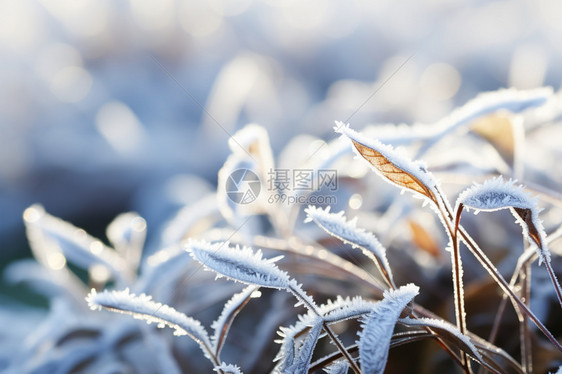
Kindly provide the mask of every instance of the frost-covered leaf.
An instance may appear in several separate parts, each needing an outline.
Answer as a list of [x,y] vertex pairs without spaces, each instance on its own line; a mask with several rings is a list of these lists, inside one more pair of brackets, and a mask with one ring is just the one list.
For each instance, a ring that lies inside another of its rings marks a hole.
[[391,285],[393,284],[391,268],[386,257],[386,250],[380,243],[374,235],[356,226],[357,219],[347,221],[343,211],[336,214],[330,212],[330,206],[324,210],[310,205],[305,211],[307,215],[305,222],[313,221],[327,232],[353,247],[359,247],[365,255],[374,261],[379,267]]
[[322,318],[316,317],[313,321],[311,327],[307,336],[302,343],[294,360],[283,372],[287,374],[298,374],[307,372],[313,355],[314,349],[322,331],[323,323]]
[[337,126],[335,130],[350,139],[358,155],[365,159],[372,165],[374,170],[386,180],[398,186],[415,192],[435,202],[437,194],[436,183],[433,177],[427,170],[425,164],[420,161],[412,161],[405,155],[400,152],[392,146],[383,144],[375,139],[370,139],[357,132],[340,122],[336,122]]
[[383,373],[386,365],[391,340],[395,325],[403,310],[407,305],[419,292],[419,288],[413,284],[409,284],[398,289],[399,290],[385,291],[383,300],[375,304],[368,316],[364,320],[363,329],[360,333],[359,348],[361,369],[364,374],[368,374]]
[[337,307],[328,312],[324,316],[324,320],[328,323],[332,323],[339,322],[353,318],[356,318],[370,313],[377,304],[371,301],[367,301],[359,297],[356,297],[350,300],[346,299],[342,303],[338,303]]
[[260,250],[254,251],[248,247],[231,247],[228,242],[222,242],[211,244],[206,242],[190,240],[186,245],[186,249],[191,255],[195,259],[201,263],[208,269],[216,272],[219,277],[224,276],[233,280],[252,285],[257,285],[268,288],[285,289],[289,287],[290,283],[290,278],[288,274],[277,267],[273,262],[280,258],[270,259],[264,259]]
[[146,258],[141,269],[141,275],[138,279],[135,285],[135,290],[141,292],[152,294],[158,294],[159,299],[163,302],[167,302],[172,299],[176,291],[177,284],[185,274],[185,272],[189,265],[193,263],[193,259],[182,248],[180,244],[160,250]]
[[426,318],[413,319],[409,318],[404,318],[397,321],[408,326],[416,326],[429,327],[433,330],[438,331],[440,337],[447,340],[451,341],[462,350],[483,363],[483,359],[480,353],[471,341],[469,337],[461,333],[459,329],[452,325],[441,320]]
[[235,365],[231,364],[227,364],[223,362],[221,365],[217,366],[212,370],[218,372],[222,372],[225,374],[243,374],[239,367]]
[[[247,159],[229,158],[218,172],[217,193],[217,200],[219,209],[224,218],[230,221],[234,221],[239,218],[251,214],[256,214],[265,212],[258,199],[259,196],[254,193],[257,187],[261,190],[261,183],[257,175],[257,167],[255,161],[251,159]],[[252,185],[248,184],[244,179],[249,179]]]
[[229,146],[232,152],[242,157],[252,156],[264,169],[266,171],[273,167],[273,153],[270,146],[269,136],[266,129],[262,126],[255,124],[249,124],[234,134],[228,141]]
[[347,374],[350,367],[348,362],[345,360],[338,360],[331,365],[324,369],[324,371],[328,374]]
[[463,206],[474,209],[475,213],[479,211],[494,211],[502,209],[509,209],[515,217],[517,221],[522,227],[524,237],[532,244],[536,244],[539,261],[539,265],[544,262],[553,285],[560,305],[562,306],[562,289],[551,265],[551,257],[546,238],[546,234],[542,222],[538,216],[539,210],[537,206],[536,198],[531,198],[529,194],[524,191],[522,186],[514,186],[515,182],[511,180],[504,182],[501,176],[500,177],[488,180],[481,184],[477,184],[462,192],[459,196],[457,202],[457,217],[459,217]]
[[239,293],[236,294],[225,304],[221,313],[217,320],[210,326],[214,329],[214,334],[212,338],[213,347],[215,355],[219,356],[220,352],[232,323],[234,319],[241,310],[249,301],[253,293],[259,288],[255,286],[248,286]]
[[482,93],[435,124],[429,128],[422,126],[422,131],[433,133],[429,138],[431,138],[418,153],[418,157],[445,136],[460,127],[470,123],[484,116],[492,114],[502,110],[514,113],[518,113],[533,107],[537,107],[545,104],[554,93],[551,87],[528,90],[504,89],[491,92]]
[[[104,244],[99,240],[89,235],[83,230],[76,227],[71,224],[49,214],[39,205],[33,205],[24,211],[24,222],[26,226],[28,236],[36,258],[49,268],[59,268],[64,267],[66,258],[77,265],[86,269],[95,264],[100,264],[108,268],[115,278],[120,279],[124,277],[133,277],[126,263],[115,251]],[[60,257],[62,253],[65,257]]]
[[[232,220],[244,215],[264,213],[272,206],[267,204],[265,194],[254,193],[259,186],[260,190],[265,189],[268,172],[274,168],[273,156],[269,141],[269,137],[265,128],[256,124],[249,124],[229,138],[229,146],[232,152],[218,173],[217,198],[220,211],[227,220]],[[239,188],[234,188],[239,183],[245,183]],[[249,176],[239,172],[251,172]],[[245,202],[240,204],[232,198]]]
[[106,230],[106,235],[113,246],[122,256],[131,267],[137,269],[145,242],[147,225],[145,220],[135,212],[129,212],[118,215],[108,226]]
[[36,292],[50,299],[54,299],[60,297],[67,297],[77,304],[83,304],[83,295],[89,291],[77,276],[67,269],[62,269],[58,271],[50,271],[31,259],[24,259],[10,264],[4,269],[3,276],[6,282],[15,284],[24,283]]
[[524,236],[528,239],[531,244],[536,244],[538,248],[539,262],[545,261],[550,263],[550,254],[546,242],[546,235],[541,221],[538,216],[539,209],[537,207],[536,198],[532,198],[521,186],[515,186],[515,181],[510,180],[504,183],[502,176],[485,181],[483,184],[476,184],[461,193],[457,200],[457,206],[463,205],[464,207],[474,209],[476,214],[479,211],[494,211],[504,209],[510,209],[522,227]]
[[135,318],[144,320],[149,324],[155,322],[161,328],[168,326],[174,329],[174,335],[188,335],[199,344],[204,353],[208,355],[207,347],[210,347],[210,342],[207,332],[200,322],[182,313],[167,305],[156,302],[154,302],[150,296],[143,294],[137,296],[129,292],[129,288],[122,291],[105,291],[98,293],[93,289],[86,298],[89,306],[92,310],[100,310],[104,308],[111,311],[131,315]]
[[506,89],[482,93],[458,109],[454,110],[449,116],[441,120],[439,124],[446,128],[457,127],[461,125],[472,121],[485,115],[496,112],[500,110],[505,110],[514,113],[518,113],[533,107],[543,105],[553,94],[552,88],[548,87],[528,90]]
[[[370,312],[377,303],[365,300],[360,297],[354,297],[354,299],[338,297],[335,301],[329,300],[324,304],[317,307],[319,314],[323,316],[323,320],[329,324],[343,321],[352,318],[357,318]],[[297,337],[301,335],[313,325],[317,317],[316,314],[309,310],[306,314],[299,315],[297,323],[289,327],[281,327],[279,333],[282,339],[276,342],[282,343],[280,349],[274,361],[280,361],[279,365],[282,371],[286,367],[290,366],[293,362],[297,353],[295,343]]]

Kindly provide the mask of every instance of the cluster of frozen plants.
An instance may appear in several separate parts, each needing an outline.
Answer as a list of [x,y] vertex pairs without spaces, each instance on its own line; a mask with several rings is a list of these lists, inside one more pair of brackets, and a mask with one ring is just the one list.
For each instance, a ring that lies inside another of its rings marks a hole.
[[[265,130],[253,124],[237,132],[229,142],[232,153],[219,173],[218,191],[210,191],[182,210],[163,228],[158,251],[142,256],[147,223],[133,212],[120,215],[106,229],[110,246],[33,205],[23,213],[29,241],[38,264],[30,260],[12,265],[6,273],[11,282],[26,281],[51,299],[51,312],[17,350],[5,348],[2,354],[8,373],[179,373],[183,372],[254,373],[358,373],[458,371],[468,373],[526,373],[554,370],[562,363],[562,345],[546,325],[556,326],[562,304],[562,291],[555,274],[558,260],[562,200],[554,190],[562,182],[562,170],[555,164],[561,150],[555,139],[560,139],[561,96],[546,88],[527,91],[505,90],[482,94],[435,124],[367,126],[361,133],[338,121],[334,130],[342,136],[326,144],[303,136],[294,140],[275,163]],[[268,172],[276,168],[312,170],[311,179],[321,170],[338,170],[338,191],[299,191],[303,197],[332,193],[337,195],[336,206],[305,206],[268,199]],[[224,186],[231,171],[250,168],[261,179],[261,193],[252,204],[237,204],[229,200]],[[511,211],[471,216],[461,214],[466,211]],[[87,270],[87,286],[75,273],[77,268]],[[172,328],[175,336],[153,326]],[[406,190],[419,200],[399,195]],[[309,153],[301,151],[311,143],[315,145]],[[453,206],[448,198],[453,194],[458,196]],[[511,223],[513,215],[521,230]],[[359,160],[350,159],[352,149]]]

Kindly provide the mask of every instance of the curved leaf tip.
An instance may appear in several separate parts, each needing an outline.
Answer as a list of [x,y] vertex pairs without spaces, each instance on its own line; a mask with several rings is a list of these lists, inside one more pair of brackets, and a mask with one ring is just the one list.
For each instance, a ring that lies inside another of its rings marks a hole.
[[457,210],[463,207],[474,209],[476,214],[479,211],[495,211],[509,208],[522,227],[524,236],[532,243],[537,245],[540,262],[546,261],[550,263],[550,253],[546,244],[546,235],[542,222],[538,216],[539,210],[536,197],[532,197],[524,190],[522,186],[515,185],[516,181],[512,180],[504,181],[502,176],[488,180],[481,184],[476,184],[462,192],[459,196],[456,204]]

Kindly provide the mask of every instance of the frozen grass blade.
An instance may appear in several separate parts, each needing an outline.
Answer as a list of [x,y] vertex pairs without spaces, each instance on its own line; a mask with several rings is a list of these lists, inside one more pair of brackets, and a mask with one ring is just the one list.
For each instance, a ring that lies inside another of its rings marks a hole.
[[204,265],[206,269],[211,270],[217,273],[217,277],[225,277],[243,283],[251,285],[256,285],[268,288],[285,289],[289,289],[290,278],[288,274],[277,267],[274,262],[280,258],[270,259],[264,259],[260,250],[254,252],[250,247],[230,247],[228,242],[224,242],[211,244],[206,242],[190,240],[186,245],[186,249],[194,259]]
[[[283,289],[293,294],[298,300],[296,306],[303,305],[319,317],[322,317],[314,301],[295,280],[290,278],[288,274],[277,267],[274,262],[280,258],[264,259],[260,250],[254,252],[250,247],[230,247],[228,242],[212,244],[190,240],[187,244],[186,249],[195,259],[203,264],[205,268],[216,272],[219,277],[223,276],[230,279],[251,285],[255,285],[268,288]],[[334,343],[350,363],[353,369],[355,364],[342,344],[326,323],[322,326]],[[359,374],[359,369],[355,367],[354,370]]]
[[552,88],[548,87],[539,89],[526,90],[506,89],[483,93],[471,100],[463,106],[453,111],[452,113],[435,124],[433,129],[427,129],[436,133],[420,150],[416,156],[420,157],[445,136],[460,127],[470,123],[479,118],[502,110],[514,113],[518,113],[533,107],[543,106],[553,94]]
[[148,324],[157,323],[159,328],[167,326],[174,329],[174,335],[180,336],[187,335],[197,342],[206,356],[217,365],[219,365],[211,348],[211,344],[207,332],[200,322],[182,313],[167,305],[152,301],[151,297],[144,294],[137,296],[129,292],[129,288],[122,291],[104,291],[98,294],[93,288],[90,294],[85,298],[91,310],[100,310],[103,308],[115,312],[131,315],[136,319],[140,319],[145,320]]
[[299,351],[291,365],[285,368],[284,373],[289,374],[298,374],[307,372],[310,364],[315,347],[322,331],[323,326],[323,322],[321,317],[316,317],[313,321],[312,327],[310,329],[308,335],[300,346]]
[[461,204],[468,209],[474,209],[476,214],[480,211],[490,212],[505,209],[510,209],[521,226],[525,237],[532,244],[536,244],[539,257],[539,265],[543,262],[550,262],[550,253],[545,242],[545,235],[541,220],[538,217],[538,211],[536,198],[532,198],[529,194],[524,191],[522,186],[515,186],[515,181],[511,180],[504,182],[502,176],[485,181],[483,184],[476,184],[461,193],[457,200],[457,205],[459,209]]
[[[460,215],[460,209],[457,214],[456,228],[460,234],[460,237],[470,250],[475,257],[489,274],[492,278],[510,298],[514,305],[517,305],[533,322],[551,343],[560,351],[562,351],[562,345],[556,340],[552,334],[522,300],[518,296],[502,275],[498,271],[490,260],[474,240],[459,223]],[[448,214],[452,217],[453,213],[452,211],[448,210]]]
[[402,324],[409,326],[413,326],[428,327],[435,331],[439,331],[439,336],[449,341],[454,341],[456,346],[472,356],[476,360],[482,364],[486,365],[482,356],[475,346],[471,341],[469,337],[461,333],[460,330],[452,325],[441,320],[429,318],[419,318],[417,319],[407,318],[397,320]]
[[[352,299],[339,297],[333,301],[329,300],[326,304],[321,305],[317,307],[318,314],[323,315],[323,322],[329,324],[341,322],[346,320],[363,316],[369,313],[377,303],[365,300],[360,297],[355,297]],[[281,369],[288,366],[295,360],[295,339],[305,333],[313,324],[318,317],[313,311],[309,310],[306,315],[299,315],[299,319],[295,325],[288,327],[280,327],[279,335],[284,339],[277,341],[281,343],[281,347],[275,361],[280,361]]]
[[[91,236],[84,231],[65,221],[49,214],[39,205],[32,205],[24,211],[24,222],[28,231],[28,236],[43,236],[43,243],[38,243],[36,250],[40,252],[50,252],[46,255],[56,252],[55,248],[47,248],[49,242],[60,250],[68,260],[85,269],[97,264],[103,265],[110,271],[114,278],[122,282],[132,280],[134,276],[128,265],[116,251],[102,243],[101,241]],[[43,254],[37,255],[41,258]]]
[[109,240],[118,253],[122,256],[132,269],[137,269],[139,265],[146,237],[146,233],[147,225],[145,220],[135,212],[129,212],[118,215],[108,226],[106,230],[106,235]]
[[212,345],[216,356],[220,359],[220,353],[225,341],[231,325],[237,315],[251,299],[253,293],[259,289],[255,286],[248,286],[239,293],[236,294],[225,304],[220,316],[218,318],[211,326],[214,330],[214,334],[212,338]]
[[469,188],[460,194],[457,201],[457,221],[460,220],[460,216],[464,207],[474,209],[476,214],[479,211],[495,211],[509,208],[522,228],[524,237],[533,245],[536,245],[539,258],[539,265],[544,262],[556,292],[560,304],[562,307],[562,290],[551,265],[550,252],[546,240],[546,235],[541,221],[538,216],[539,209],[537,208],[536,198],[531,198],[529,194],[524,191],[522,186],[515,186],[515,181],[511,181],[504,182],[501,176],[500,177],[488,180],[481,184],[477,184]]
[[345,243],[350,244],[353,248],[357,247],[361,249],[364,254],[374,262],[385,279],[389,287],[396,288],[394,283],[390,266],[386,257],[386,250],[374,235],[356,226],[356,219],[348,221],[345,217],[343,211],[336,214],[330,212],[330,206],[325,209],[309,206],[305,211],[307,215],[305,222],[313,221],[331,235],[336,237]]
[[397,291],[389,291],[385,292],[384,299],[376,304],[364,321],[363,329],[360,335],[359,345],[360,361],[363,374],[382,374],[386,366],[390,344],[395,325],[403,310],[418,293],[420,288],[412,284],[400,287]]
[[346,361],[342,360],[340,360],[335,362],[331,365],[324,369],[327,374],[347,374],[349,369],[349,366]]

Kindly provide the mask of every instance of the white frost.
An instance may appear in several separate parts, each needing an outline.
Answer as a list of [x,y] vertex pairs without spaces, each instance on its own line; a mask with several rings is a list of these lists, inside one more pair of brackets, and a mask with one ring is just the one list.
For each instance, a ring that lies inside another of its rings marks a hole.
[[504,89],[491,92],[482,93],[433,125],[429,126],[421,125],[413,125],[411,130],[415,133],[425,132],[431,134],[430,139],[418,153],[418,157],[422,155],[428,149],[445,136],[458,128],[484,116],[503,110],[513,113],[517,113],[522,112],[530,108],[540,106],[546,103],[549,98],[553,96],[553,90],[549,87],[528,90]]
[[68,260],[81,267],[87,269],[94,264],[101,264],[108,268],[115,279],[122,281],[124,277],[129,278],[133,277],[128,265],[115,250],[107,246],[101,241],[93,237],[70,223],[51,215],[45,211],[41,205],[35,204],[26,209],[24,213],[24,221],[32,249],[36,258],[49,268],[48,255],[58,252],[63,254]]
[[312,326],[310,330],[308,335],[300,347],[299,351],[294,360],[289,366],[285,368],[284,373],[287,374],[298,374],[307,372],[310,364],[315,347],[322,331],[323,322],[321,317],[316,317],[312,323]]
[[484,361],[481,355],[469,338],[469,337],[461,333],[459,329],[452,325],[442,320],[427,318],[412,319],[410,318],[399,319],[400,323],[411,326],[413,325],[418,326],[426,326],[434,328],[440,330],[446,331],[454,336],[470,349],[471,352],[466,353],[470,353],[479,360]]
[[[483,184],[476,184],[462,192],[459,196],[456,204],[457,208],[461,203],[467,208],[474,209],[476,214],[479,211],[495,211],[503,209],[510,209],[517,221],[521,225],[525,238],[533,245],[537,244],[537,251],[539,258],[539,263],[545,262],[550,262],[550,253],[547,246],[546,235],[542,222],[538,216],[539,210],[537,206],[537,199],[532,197],[524,190],[522,186],[516,186],[514,180],[503,181],[502,176],[485,181]],[[525,210],[531,214],[530,219],[539,236],[539,243],[537,243],[530,237],[528,224],[515,212],[513,208]]]
[[[354,318],[369,313],[376,304],[375,302],[367,301],[358,296],[352,299],[339,296],[333,301],[329,300],[324,304],[320,305],[317,309],[319,313],[328,324]],[[304,330],[314,325],[317,317],[310,309],[306,314],[298,315],[298,321],[293,326],[280,328],[279,334],[283,339],[276,342],[281,343],[281,347],[275,361],[280,361],[279,367],[283,370],[294,362],[296,354],[295,349],[295,342],[296,336],[301,334]]]
[[386,365],[391,338],[397,321],[402,311],[407,305],[419,292],[419,288],[413,284],[409,284],[392,291],[385,291],[383,300],[375,304],[368,316],[364,319],[363,330],[360,332],[359,349],[361,369],[364,374],[383,374]]
[[304,223],[313,221],[328,233],[334,236],[353,247],[359,247],[366,256],[374,260],[372,256],[376,256],[379,260],[391,279],[392,279],[392,272],[386,257],[386,250],[373,234],[368,232],[356,226],[356,219],[347,221],[343,211],[337,213],[330,213],[330,206],[324,210],[321,208],[310,206],[305,210],[307,217]]
[[182,313],[167,305],[153,301],[152,297],[144,294],[137,295],[130,293],[128,288],[122,291],[105,291],[98,293],[93,289],[86,298],[89,307],[93,310],[100,310],[103,308],[116,312],[132,315],[136,319],[140,319],[145,320],[148,324],[157,323],[158,327],[162,328],[167,325],[175,330],[173,335],[188,335],[202,346],[203,352],[207,353],[203,346],[210,347],[210,341],[206,331],[200,322]]
[[327,374],[348,374],[349,364],[347,361],[343,360],[338,360],[331,365],[324,369]]
[[217,372],[221,371],[226,374],[243,374],[239,367],[235,365],[231,364],[227,364],[223,362],[221,365],[217,366],[212,370]]
[[186,250],[190,253],[193,258],[201,263],[208,269],[217,273],[219,277],[223,276],[246,284],[263,286],[268,288],[287,289],[290,284],[290,278],[288,274],[277,267],[271,259],[264,259],[260,250],[254,251],[248,247],[230,247],[229,242],[221,242],[212,244],[207,242],[190,240],[186,245]]
[[[377,140],[369,138],[356,131],[351,129],[348,124],[343,124],[342,122],[336,121],[335,131],[342,134],[345,137],[372,149],[380,154],[396,167],[419,180],[426,187],[436,196],[438,195],[437,188],[437,183],[432,174],[428,172],[425,163],[419,160],[413,161],[400,149],[396,149],[390,145],[384,144]],[[383,174],[379,170],[369,163],[370,167],[385,180],[392,184],[397,184]],[[354,146],[353,148],[355,153],[362,158],[363,158]],[[427,198],[427,196],[417,193],[422,197]],[[403,188],[405,186],[398,186]]]

